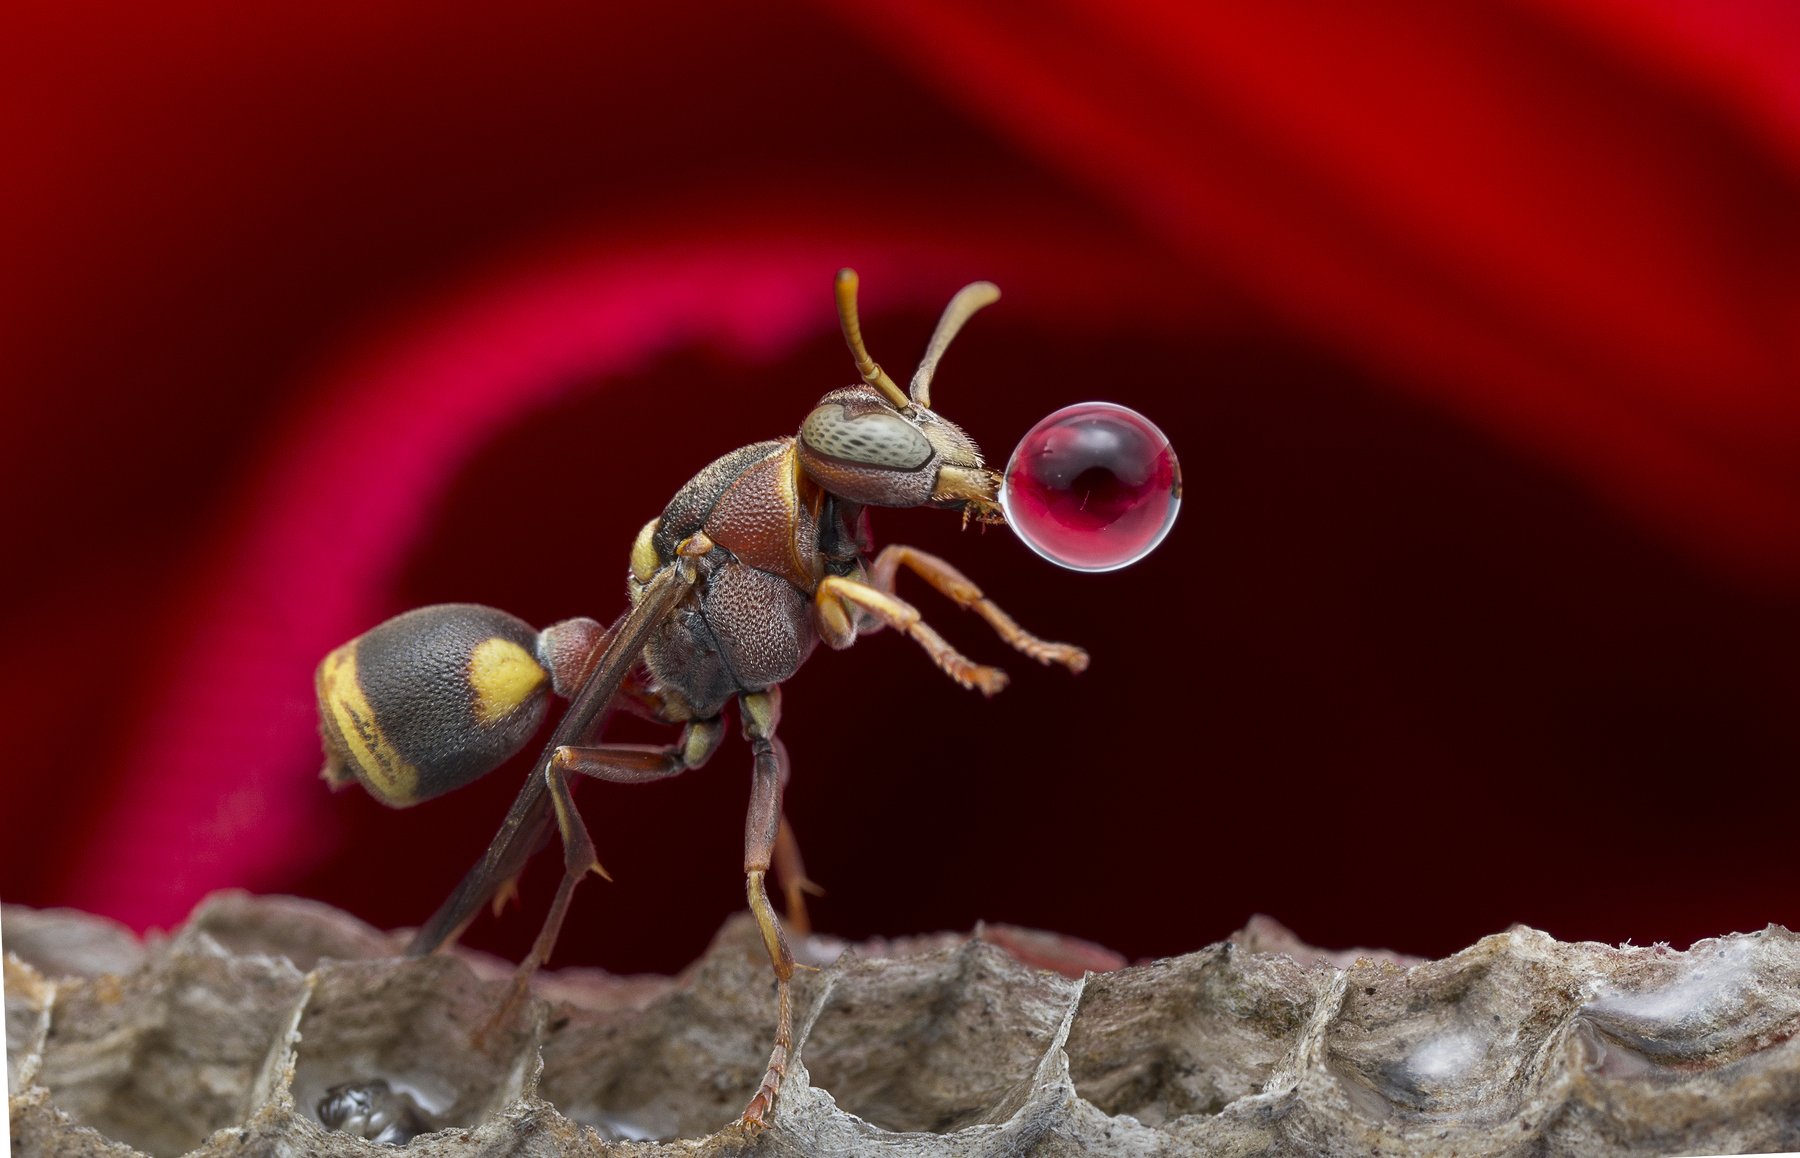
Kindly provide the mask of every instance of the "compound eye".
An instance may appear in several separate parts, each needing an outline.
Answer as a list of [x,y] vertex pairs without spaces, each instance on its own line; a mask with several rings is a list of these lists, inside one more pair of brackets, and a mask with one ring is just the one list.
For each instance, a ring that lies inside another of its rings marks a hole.
[[923,466],[933,455],[932,446],[923,433],[899,415],[885,411],[868,411],[852,416],[840,404],[819,405],[807,418],[801,429],[801,438],[812,451],[838,460],[897,470],[912,470]]

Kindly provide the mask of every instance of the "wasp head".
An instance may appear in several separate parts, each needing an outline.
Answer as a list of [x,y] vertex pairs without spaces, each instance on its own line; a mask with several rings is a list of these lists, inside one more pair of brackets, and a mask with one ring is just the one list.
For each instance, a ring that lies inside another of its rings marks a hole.
[[1002,522],[997,500],[1000,476],[984,468],[978,446],[959,426],[930,409],[930,384],[943,351],[971,314],[998,298],[998,289],[987,282],[974,283],[960,291],[946,308],[907,393],[902,391],[866,353],[856,310],[857,275],[847,268],[837,275],[839,319],[864,382],[826,394],[804,422],[797,440],[802,467],[829,492],[861,504],[889,507],[937,506],[962,510],[965,521]]

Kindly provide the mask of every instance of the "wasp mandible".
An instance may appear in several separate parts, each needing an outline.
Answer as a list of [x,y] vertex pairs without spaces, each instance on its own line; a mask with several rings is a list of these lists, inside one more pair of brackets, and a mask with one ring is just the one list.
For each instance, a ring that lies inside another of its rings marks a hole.
[[[315,676],[328,779],[335,787],[357,782],[386,804],[401,808],[455,789],[499,767],[530,741],[553,693],[571,701],[486,852],[416,935],[407,952],[425,955],[456,938],[485,902],[503,901],[553,823],[561,837],[565,871],[539,934],[515,975],[513,1000],[552,952],[576,884],[591,871],[606,876],[571,796],[570,776],[642,784],[703,766],[725,735],[724,710],[732,700],[754,756],[744,862],[748,900],[777,979],[777,1025],[769,1064],[741,1119],[760,1126],[773,1109],[791,1049],[790,981],[797,966],[764,884],[772,868],[781,886],[789,923],[807,929],[804,895],[812,889],[781,805],[789,761],[777,734],[781,688],[818,645],[846,649],[860,636],[888,626],[910,638],[953,680],[991,696],[1007,685],[1006,673],[962,656],[895,592],[898,572],[909,569],[960,607],[977,613],[1012,647],[1034,659],[1080,673],[1089,661],[1083,649],[1030,635],[949,562],[909,546],[891,545],[873,555],[867,508],[933,506],[961,513],[964,522],[1002,523],[999,474],[986,468],[971,437],[932,408],[930,388],[940,357],[968,319],[999,296],[993,284],[977,281],[958,292],[946,308],[906,392],[868,355],[857,316],[857,274],[845,268],[836,277],[837,314],[862,381],[824,395],[793,436],[745,445],[703,468],[639,534],[630,552],[629,610],[607,628],[590,619],[570,619],[539,632],[507,613],[472,604],[432,605],[387,621],[328,655]],[[615,707],[682,729],[671,745],[604,744],[596,733]]]

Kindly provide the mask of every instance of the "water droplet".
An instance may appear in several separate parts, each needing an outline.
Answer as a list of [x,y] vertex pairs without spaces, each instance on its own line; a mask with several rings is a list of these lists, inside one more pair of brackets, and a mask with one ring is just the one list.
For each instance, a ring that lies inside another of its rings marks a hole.
[[1144,416],[1126,407],[1104,402],[1087,402],[1060,409],[1035,425],[1014,450],[1005,472],[999,499],[1010,527],[1038,554],[1062,567],[1085,571],[1112,571],[1138,561],[1156,547],[1168,532],[1181,502],[1180,466],[1166,436]]

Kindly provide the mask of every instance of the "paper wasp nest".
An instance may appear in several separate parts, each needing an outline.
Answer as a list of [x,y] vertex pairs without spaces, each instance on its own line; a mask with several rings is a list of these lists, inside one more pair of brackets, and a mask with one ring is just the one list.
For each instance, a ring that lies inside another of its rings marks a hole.
[[826,968],[797,980],[799,1050],[770,1128],[755,1138],[729,1124],[762,1072],[773,1015],[765,955],[748,921],[730,921],[704,957],[679,978],[623,979],[575,969],[542,977],[534,998],[496,1025],[506,966],[471,956],[400,960],[393,938],[309,902],[224,895],[210,899],[172,939],[145,946],[104,922],[74,914],[6,910],[6,1033],[14,1149],[18,1155],[380,1155],[400,1152],[320,1123],[320,1116],[406,1144],[407,1155],[718,1155],[1647,1154],[1800,1149],[1800,944],[1784,928],[1702,942],[1685,952],[1569,943],[1520,927],[1437,962],[1314,951],[1268,921],[1188,956],[1073,978],[1026,963],[1100,967],[1118,963],[1090,945],[1009,929],[846,947],[814,938],[807,949]]

